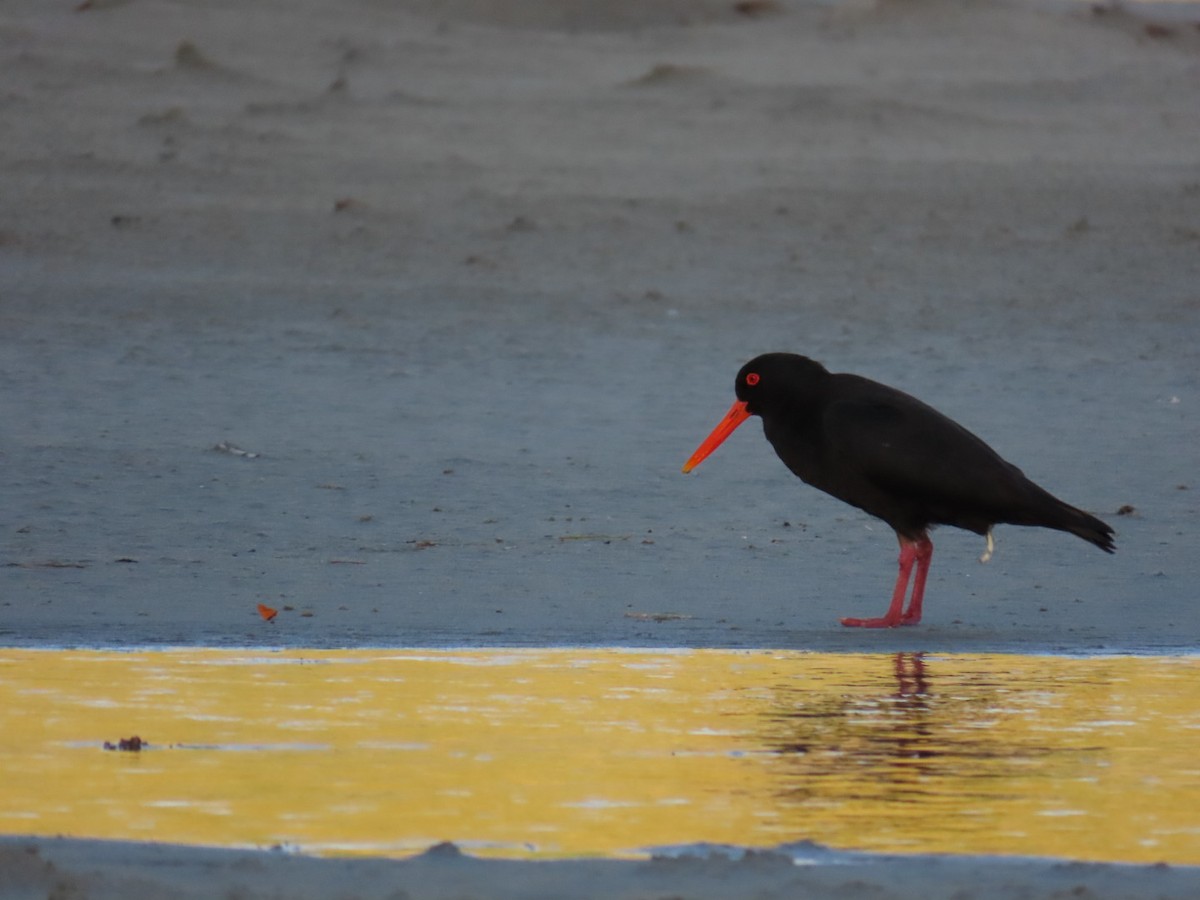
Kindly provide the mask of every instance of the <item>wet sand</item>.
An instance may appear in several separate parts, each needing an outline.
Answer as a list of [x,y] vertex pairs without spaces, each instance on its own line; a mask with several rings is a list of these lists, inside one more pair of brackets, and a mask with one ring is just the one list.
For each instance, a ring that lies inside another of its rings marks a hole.
[[[562,644],[1054,652],[1194,652],[1200,636],[1196,403],[1200,378],[1200,122],[1194,105],[1200,38],[1186,11],[1161,24],[1111,7],[947,3],[676,3],[298,2],[224,8],[147,0],[92,0],[75,10],[22,0],[0,14],[6,81],[0,96],[0,453],[5,479],[0,578],[0,643],[21,646],[532,646]],[[837,616],[881,614],[894,573],[895,540],[887,528],[791,479],[754,428],[744,428],[691,477],[678,468],[728,405],[738,365],[764,350],[791,350],[904,388],[961,421],[1055,494],[1108,520],[1119,532],[1114,558],[1067,535],[1000,527],[991,564],[975,535],[939,530],[922,627],[885,633],[842,630]],[[95,890],[138,855],[200,853],[39,842],[42,855],[71,873],[100,865]],[[350,865],[262,857],[268,876]]]
[[532,863],[481,860],[460,854],[452,845],[438,845],[418,857],[400,861],[315,859],[275,852],[257,853],[164,845],[111,844],[63,839],[36,841],[0,838],[0,868],[7,897],[78,896],[96,900],[168,897],[318,898],[337,897],[442,900],[478,897],[519,898],[682,897],[688,900],[807,897],[949,900],[1023,897],[1032,900],[1067,897],[1126,898],[1158,897],[1173,900],[1196,897],[1200,876],[1194,868],[1140,867],[1029,860],[962,857],[841,857],[832,862],[796,865],[788,852],[762,851],[738,858],[663,858],[644,861],[590,860]]

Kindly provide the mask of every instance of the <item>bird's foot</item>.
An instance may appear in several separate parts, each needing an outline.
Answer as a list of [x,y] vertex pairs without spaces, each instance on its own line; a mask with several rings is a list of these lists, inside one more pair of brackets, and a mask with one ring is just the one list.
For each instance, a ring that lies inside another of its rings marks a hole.
[[864,618],[846,617],[840,619],[841,624],[846,627],[885,628],[904,626],[917,626],[921,620],[921,610],[909,610],[900,615],[887,615],[875,618]]
[[986,547],[984,552],[979,559],[980,563],[985,563],[989,562],[993,555],[994,547],[994,537],[990,528],[986,533]]
[[870,618],[865,619],[849,617],[839,619],[841,624],[846,627],[879,628],[888,628],[895,627],[905,624],[916,624],[915,622],[911,623],[905,622],[902,617],[891,618],[886,617]]

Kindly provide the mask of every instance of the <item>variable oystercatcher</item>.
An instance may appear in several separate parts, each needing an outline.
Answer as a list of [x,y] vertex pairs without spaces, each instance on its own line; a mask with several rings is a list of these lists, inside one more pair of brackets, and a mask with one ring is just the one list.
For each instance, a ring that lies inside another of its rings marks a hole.
[[[761,416],[765,435],[787,467],[806,483],[884,520],[896,531],[900,545],[899,572],[888,611],[881,618],[842,618],[843,626],[890,627],[920,623],[923,595],[933,547],[927,532],[936,525],[951,525],[986,536],[987,546],[981,560],[987,562],[993,551],[992,526],[1004,523],[1068,531],[1110,553],[1115,550],[1111,526],[1053,497],[968,430],[909,394],[856,375],[830,373],[820,363],[796,354],[770,353],[751,360],[737,373],[735,404],[682,468],[688,474],[750,416]],[[903,606],[914,561],[916,574],[908,608]]]

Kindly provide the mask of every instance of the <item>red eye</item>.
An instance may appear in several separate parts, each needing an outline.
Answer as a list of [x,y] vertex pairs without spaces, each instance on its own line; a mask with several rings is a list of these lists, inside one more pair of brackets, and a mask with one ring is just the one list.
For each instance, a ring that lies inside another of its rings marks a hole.
[[756,373],[752,372],[747,374],[745,380],[747,385],[754,386],[758,384],[760,380],[760,376]]

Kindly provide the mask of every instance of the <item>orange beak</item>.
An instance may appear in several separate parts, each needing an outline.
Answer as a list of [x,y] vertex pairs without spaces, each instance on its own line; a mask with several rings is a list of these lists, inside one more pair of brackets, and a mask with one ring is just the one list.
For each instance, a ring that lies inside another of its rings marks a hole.
[[741,424],[751,415],[747,407],[747,403],[739,400],[735,402],[729,411],[697,449],[681,469],[684,474],[688,473],[706,458]]

